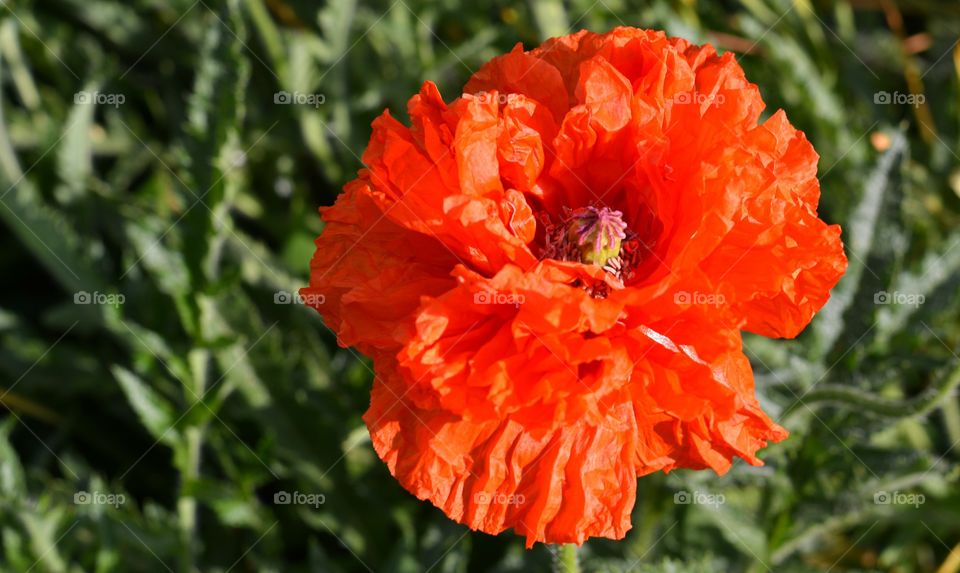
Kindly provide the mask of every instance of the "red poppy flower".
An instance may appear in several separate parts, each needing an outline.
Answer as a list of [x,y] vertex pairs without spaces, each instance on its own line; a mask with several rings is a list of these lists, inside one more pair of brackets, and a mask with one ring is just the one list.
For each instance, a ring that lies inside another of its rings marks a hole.
[[312,262],[309,294],[343,346],[354,346],[374,359],[376,377],[366,421],[376,451],[405,489],[441,508],[450,518],[493,535],[510,527],[533,542],[582,542],[591,535],[621,539],[629,528],[637,476],[680,468],[728,471],[735,456],[758,466],[757,449],[787,436],[758,406],[750,364],[742,351],[741,330],[777,337],[795,337],[825,302],[846,266],[839,229],[818,219],[817,153],[781,110],[759,123],[764,104],[756,86],[748,82],[734,57],[653,31],[620,28],[603,35],[583,32],[551,40],[527,53],[521,47],[484,65],[469,81],[462,96],[448,105],[430,81],[409,101],[409,128],[386,112],[375,121],[363,168],[332,207],[321,209],[325,227]]

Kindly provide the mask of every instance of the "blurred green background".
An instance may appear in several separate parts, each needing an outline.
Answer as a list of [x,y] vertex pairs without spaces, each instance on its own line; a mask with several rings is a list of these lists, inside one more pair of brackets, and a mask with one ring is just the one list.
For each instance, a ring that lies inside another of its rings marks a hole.
[[373,453],[362,421],[372,377],[368,360],[337,344],[318,316],[291,294],[306,283],[313,239],[323,228],[316,214],[357,171],[373,118],[386,108],[405,119],[405,101],[429,78],[450,102],[481,63],[521,42],[530,49],[545,38],[584,28],[602,32],[618,25],[650,27],[735,52],[772,111],[783,107],[821,153],[822,218],[842,224],[851,267],[828,306],[795,342],[746,338],[764,408],[793,433],[789,440],[765,450],[763,469],[738,462],[727,476],[683,471],[640,479],[633,529],[622,542],[590,540],[580,552],[585,570],[659,572],[960,571],[960,403],[955,389],[960,382],[960,156],[960,5],[955,0],[733,1],[589,0],[511,2],[484,0],[309,1],[305,0],[3,0],[0,10],[0,407],[0,567],[5,571],[304,571],[467,572],[548,571],[554,558],[546,546],[524,551],[520,537],[472,533],[401,489]]

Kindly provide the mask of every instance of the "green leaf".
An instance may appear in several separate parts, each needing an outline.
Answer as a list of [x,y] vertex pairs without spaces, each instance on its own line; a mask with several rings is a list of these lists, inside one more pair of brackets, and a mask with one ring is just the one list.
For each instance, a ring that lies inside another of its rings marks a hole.
[[559,0],[528,0],[536,23],[539,30],[541,40],[545,40],[552,37],[561,36],[568,33],[569,27],[563,2]]
[[[33,184],[28,180],[22,179],[13,186],[7,195],[0,200],[0,216],[22,243],[60,284],[69,293],[104,291],[108,290],[101,273],[96,271],[90,251],[100,252],[102,247],[95,237],[81,237],[60,213],[41,200]],[[0,177],[4,185],[11,183],[9,178]]]
[[26,491],[26,483],[24,471],[17,453],[10,444],[9,437],[12,430],[17,424],[16,419],[12,417],[0,423],[0,497],[8,498],[12,501],[23,498]]
[[186,260],[194,287],[201,288],[217,276],[219,249],[230,228],[227,219],[231,200],[237,189],[240,168],[246,160],[240,137],[245,112],[246,88],[250,73],[250,63],[243,55],[245,50],[246,26],[239,8],[239,0],[228,0],[218,14],[208,13],[208,26],[199,58],[198,70],[188,104],[188,119],[180,155],[185,169],[181,182],[184,199],[189,207],[184,217],[184,240],[190,247],[186,252]]
[[179,441],[179,433],[175,426],[179,417],[175,413],[174,406],[148,386],[146,382],[133,373],[120,366],[113,366],[110,370],[119,383],[131,406],[137,414],[143,425],[155,439],[171,446]]
[[901,130],[894,134],[890,149],[883,155],[865,182],[860,201],[851,216],[850,221],[845,231],[845,244],[848,256],[848,268],[844,276],[834,289],[828,302],[820,312],[815,325],[816,338],[818,353],[822,355],[829,351],[840,337],[844,327],[844,315],[851,306],[860,284],[867,260],[873,247],[876,229],[886,193],[890,186],[890,178],[897,160],[906,149],[907,144],[905,135]]
[[63,185],[62,191],[57,195],[63,203],[69,204],[78,200],[86,189],[88,181],[92,173],[92,146],[90,136],[96,105],[86,97],[96,93],[98,89],[97,84],[87,84],[81,93],[83,97],[75,98],[75,103],[67,120],[65,129],[57,151],[58,173]]
[[934,294],[943,288],[960,279],[960,247],[960,233],[953,233],[944,240],[943,248],[926,254],[916,272],[902,273],[896,277],[887,294],[893,293],[897,296],[903,295],[916,302],[915,304],[889,304],[880,308],[877,315],[877,327],[878,335],[875,344],[884,347],[891,337],[902,331],[921,310],[926,308],[927,303],[932,303]]

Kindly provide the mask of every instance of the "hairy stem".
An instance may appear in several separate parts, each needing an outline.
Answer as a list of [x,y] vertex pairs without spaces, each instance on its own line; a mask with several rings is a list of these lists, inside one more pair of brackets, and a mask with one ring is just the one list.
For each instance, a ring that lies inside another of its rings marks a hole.
[[555,573],[581,573],[578,557],[578,546],[574,544],[566,544],[561,546],[555,555],[554,566]]
[[[885,417],[900,418],[927,414],[933,410],[960,385],[960,366],[946,375],[942,375],[936,384],[916,397],[906,400],[890,400],[858,389],[832,385],[822,385],[803,396],[802,403],[808,405],[819,403],[843,404],[853,406],[862,411]],[[795,406],[784,415],[784,420],[801,410]]]

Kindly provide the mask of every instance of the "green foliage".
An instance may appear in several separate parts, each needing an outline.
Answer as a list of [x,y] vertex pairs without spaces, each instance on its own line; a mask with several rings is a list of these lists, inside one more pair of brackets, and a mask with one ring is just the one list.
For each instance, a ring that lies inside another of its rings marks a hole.
[[[428,78],[452,101],[470,73],[495,54],[574,28],[605,30],[618,25],[654,27],[734,51],[772,110],[783,107],[821,152],[822,217],[843,225],[851,269],[812,326],[795,341],[746,338],[764,407],[791,431],[791,439],[765,450],[763,469],[739,463],[724,477],[686,471],[640,478],[633,529],[623,542],[592,540],[580,550],[582,568],[592,572],[819,571],[934,571],[959,551],[960,363],[960,234],[959,9],[948,1],[901,2],[904,30],[874,2],[635,0],[426,1],[176,0],[24,0],[0,6],[0,266],[6,279],[0,291],[0,569],[7,571],[541,571],[555,560],[547,547],[524,551],[522,538],[472,533],[402,490],[373,452],[362,421],[372,376],[367,360],[339,346],[314,312],[298,304],[280,304],[306,282],[313,237],[321,230],[315,207],[328,204],[359,167],[371,120],[386,108],[403,119],[406,100]],[[919,89],[927,102],[920,106],[875,104],[878,92],[908,94]],[[323,97],[301,105],[282,103],[282,93]],[[315,504],[277,503],[293,492],[313,497]]]

